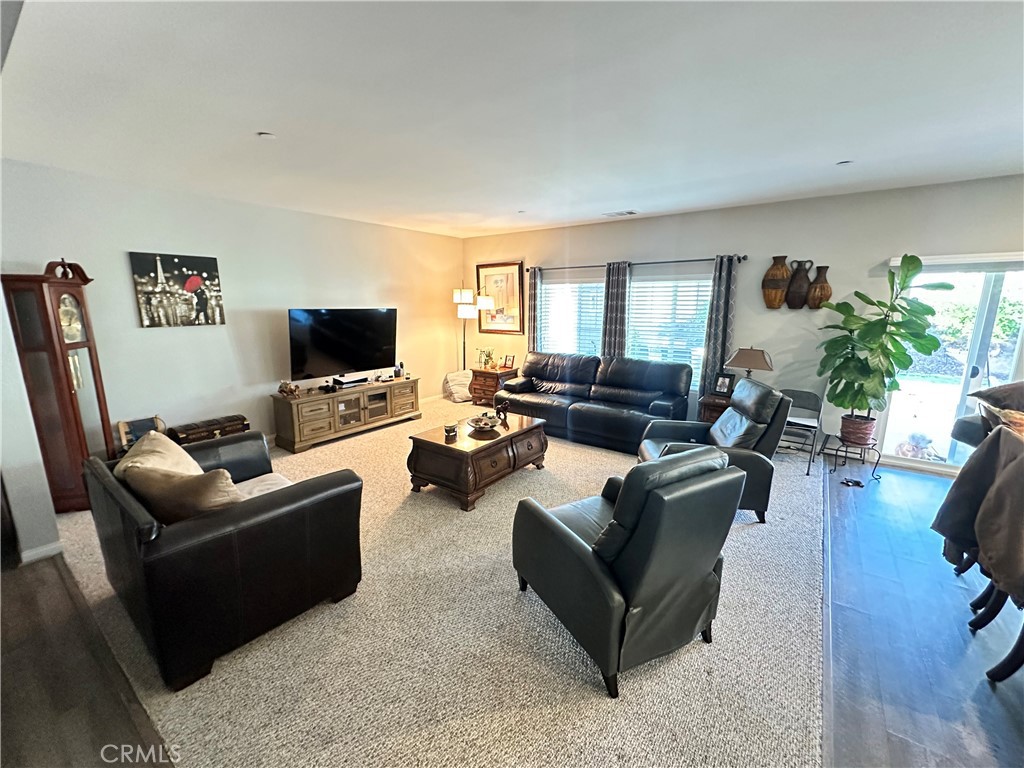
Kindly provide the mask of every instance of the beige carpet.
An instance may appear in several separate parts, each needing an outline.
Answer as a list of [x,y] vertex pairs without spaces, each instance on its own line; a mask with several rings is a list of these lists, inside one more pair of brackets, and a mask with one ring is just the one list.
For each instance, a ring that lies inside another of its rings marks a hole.
[[275,468],[295,481],[346,466],[354,469],[365,481],[362,514],[363,580],[356,595],[336,605],[323,604],[216,662],[211,675],[176,695],[165,690],[139,636],[107,583],[89,513],[59,516],[59,526],[68,562],[115,653],[166,742],[179,746],[182,766],[225,766],[700,765],[816,766],[821,764],[821,679],[822,513],[820,467],[804,477],[806,454],[779,456],[769,524],[758,526],[752,513],[740,512],[727,542],[722,596],[712,646],[696,642],[667,657],[620,674],[620,699],[607,698],[598,670],[532,591],[520,594],[511,564],[510,532],[517,499],[531,495],[548,506],[599,492],[607,475],[624,473],[635,463],[632,456],[551,439],[544,470],[528,468],[498,482],[467,514],[447,495],[432,487],[412,495],[405,466],[411,434],[480,409],[436,400],[424,405],[424,418],[345,439],[294,456],[275,449]]

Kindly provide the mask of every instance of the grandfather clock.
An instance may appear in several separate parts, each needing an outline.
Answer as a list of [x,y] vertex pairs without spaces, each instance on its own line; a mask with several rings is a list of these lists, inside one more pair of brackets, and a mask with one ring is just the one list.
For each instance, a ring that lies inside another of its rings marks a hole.
[[48,263],[42,275],[1,275],[1,279],[51,494],[56,512],[88,509],[88,500],[82,473],[82,462],[91,455],[114,459],[114,445],[96,348],[89,317],[84,288],[91,280],[80,265],[62,261]]

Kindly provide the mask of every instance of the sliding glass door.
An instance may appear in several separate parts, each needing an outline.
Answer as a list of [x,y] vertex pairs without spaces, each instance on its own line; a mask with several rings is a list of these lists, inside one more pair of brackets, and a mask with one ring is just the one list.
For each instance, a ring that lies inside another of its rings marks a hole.
[[923,275],[919,282],[950,282],[957,288],[948,292],[921,292],[918,298],[936,308],[932,331],[942,342],[940,349],[928,358],[912,353],[915,359],[912,368],[900,378],[900,390],[892,393],[882,449],[884,454],[917,461],[961,465],[973,449],[952,439],[950,435],[955,420],[974,411],[977,405],[967,397],[972,392],[1010,382],[1020,367],[1022,320],[1024,313],[1024,273],[1020,269],[1005,271],[959,271],[952,268],[944,273],[933,268]]

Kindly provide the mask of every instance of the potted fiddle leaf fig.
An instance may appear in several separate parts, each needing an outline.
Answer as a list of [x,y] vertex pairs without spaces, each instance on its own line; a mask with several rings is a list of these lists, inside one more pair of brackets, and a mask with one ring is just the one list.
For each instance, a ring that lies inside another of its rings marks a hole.
[[[842,317],[841,321],[822,328],[841,332],[817,345],[824,350],[817,372],[818,376],[829,376],[825,398],[832,404],[850,411],[843,415],[840,436],[844,442],[865,445],[873,440],[875,421],[871,411],[883,411],[887,405],[887,393],[899,390],[898,376],[912,366],[911,349],[922,355],[929,356],[941,347],[940,339],[928,332],[935,311],[932,307],[906,294],[915,278],[922,270],[922,262],[917,256],[904,253],[898,271],[888,269],[889,294],[886,299],[874,299],[857,290],[853,295],[866,306],[860,314],[850,302],[823,302],[822,307],[835,311]],[[930,283],[913,286],[917,290],[953,290],[950,283]]]

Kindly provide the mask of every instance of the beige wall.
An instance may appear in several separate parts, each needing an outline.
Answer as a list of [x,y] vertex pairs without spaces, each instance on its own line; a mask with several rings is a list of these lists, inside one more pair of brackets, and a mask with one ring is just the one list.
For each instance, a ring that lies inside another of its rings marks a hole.
[[[297,306],[356,307],[390,306],[398,308],[398,355],[411,373],[421,377],[424,395],[438,395],[443,374],[455,364],[456,324],[451,316],[451,287],[461,280],[462,244],[458,239],[369,224],[136,187],[6,160],[3,166],[3,272],[41,273],[46,262],[63,257],[81,263],[94,280],[87,289],[112,420],[133,419],[159,414],[170,424],[243,412],[257,429],[273,433],[269,394],[290,374],[286,309]],[[223,284],[226,325],[194,328],[141,328],[126,254],[130,251],[216,256]]]
[[[757,377],[781,386],[823,391],[824,381],[814,376],[819,355],[815,348],[823,334],[817,329],[830,320],[828,311],[765,309],[759,285],[773,255],[781,254],[828,266],[835,301],[851,297],[855,289],[873,295],[886,291],[885,274],[889,259],[903,253],[948,254],[1021,251],[1024,238],[1024,176],[1012,176],[968,182],[856,194],[476,238],[464,240],[467,286],[475,283],[475,264],[522,259],[527,266],[548,267],[603,263],[615,260],[636,261],[699,258],[722,253],[749,254],[739,273],[734,345],[762,347],[772,355],[776,370]],[[520,362],[526,351],[526,337],[473,334],[468,343],[470,350],[483,345],[494,346],[498,355],[515,354]],[[837,414],[829,416],[837,424]]]
[[[242,412],[255,428],[273,434],[270,396],[281,379],[289,377],[286,309],[297,306],[390,306],[398,308],[398,354],[409,372],[420,377],[423,396],[438,395],[444,373],[456,367],[457,325],[453,317],[450,288],[462,280],[462,242],[459,239],[133,186],[11,161],[3,161],[2,272],[39,274],[48,261],[64,258],[81,263],[93,279],[87,291],[112,421],[161,415],[170,425]],[[140,328],[127,251],[217,256],[225,298],[226,325],[196,328]],[[16,358],[4,343],[4,472],[16,520],[23,514],[40,520],[39,530],[56,540],[51,513],[34,502],[42,472],[14,475],[8,462],[16,443],[35,440],[24,433],[24,420],[9,417],[28,410],[24,390],[10,384],[19,375]],[[23,515],[17,530],[26,530]],[[35,470],[41,470],[36,449]]]

